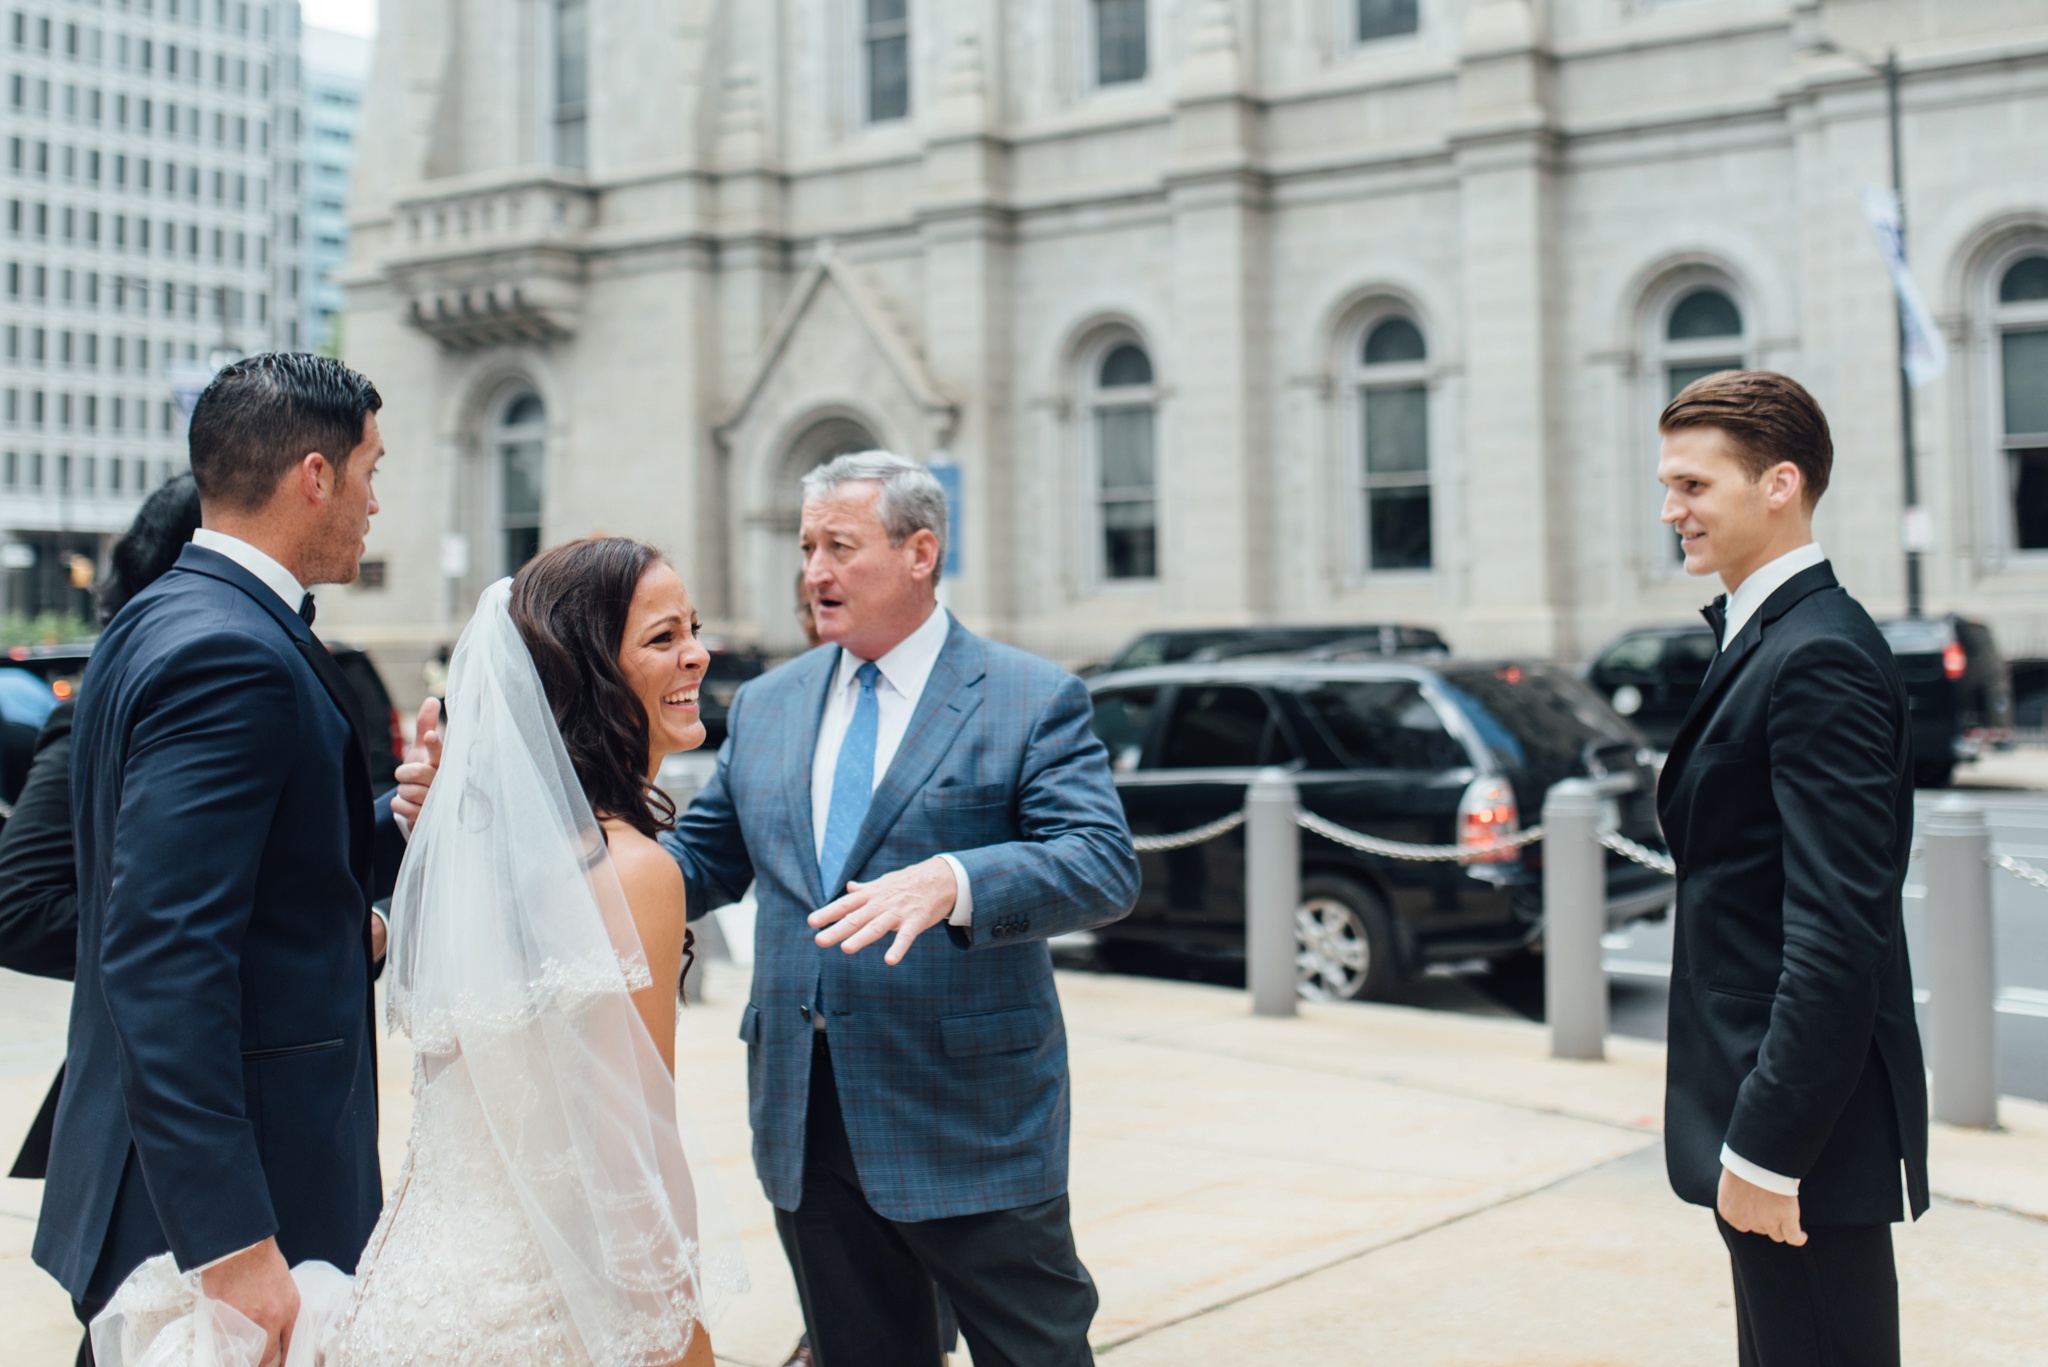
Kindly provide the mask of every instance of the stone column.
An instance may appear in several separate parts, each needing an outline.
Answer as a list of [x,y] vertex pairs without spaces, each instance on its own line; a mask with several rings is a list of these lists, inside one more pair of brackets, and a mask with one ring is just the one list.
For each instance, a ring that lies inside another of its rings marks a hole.
[[1466,373],[1464,529],[1460,540],[1473,560],[1463,575],[1453,641],[1467,651],[1549,654],[1557,648],[1565,585],[1560,549],[1573,531],[1558,524],[1568,509],[1553,488],[1564,479],[1556,405],[1564,391],[1556,315],[1556,136],[1546,106],[1548,63],[1530,0],[1484,0],[1469,15],[1461,40],[1458,124],[1451,137],[1459,181]]
[[991,49],[982,39],[996,21],[992,10],[980,0],[954,0],[947,10],[949,47],[937,98],[924,112],[925,176],[918,212],[924,258],[922,341],[928,372],[945,397],[957,405],[957,419],[932,413],[924,453],[943,447],[960,468],[963,488],[959,567],[946,592],[951,609],[976,628],[1007,635],[1018,607],[1011,594],[1014,534],[1021,506],[1014,496],[1018,473],[1008,447],[1012,387],[1006,329],[1009,256],[1000,197],[1004,150],[994,130]]
[[1271,446],[1259,411],[1264,278],[1260,263],[1263,226],[1253,155],[1258,114],[1248,95],[1236,10],[1232,0],[1207,0],[1176,85],[1171,160],[1165,177],[1173,226],[1173,336],[1157,339],[1156,371],[1163,387],[1158,453],[1161,603],[1169,617],[1225,622],[1252,621],[1273,611]]

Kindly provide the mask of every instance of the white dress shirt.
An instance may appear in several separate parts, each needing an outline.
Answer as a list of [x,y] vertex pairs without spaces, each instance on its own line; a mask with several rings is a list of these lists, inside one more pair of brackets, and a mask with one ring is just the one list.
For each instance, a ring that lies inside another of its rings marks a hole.
[[[946,609],[937,606],[923,624],[874,663],[877,667],[878,725],[872,779],[873,788],[879,788],[906,734],[925,687],[946,642],[952,624]],[[843,650],[825,704],[812,765],[811,792],[815,853],[822,855],[838,759],[859,698],[858,671],[866,662]],[[972,923],[972,889],[965,867],[952,855],[941,855],[953,870],[957,886],[956,905],[948,921],[963,927]]]
[[299,613],[306,590],[292,573],[264,551],[241,539],[203,526],[194,532],[191,539],[193,544],[223,555],[247,570],[275,592],[295,615]]
[[1818,544],[1810,542],[1767,563],[1755,571],[1727,596],[1725,625],[1720,646],[1724,650],[1773,593],[1800,572],[1825,562],[1827,557]]
[[[1809,543],[1784,554],[1754,571],[1728,597],[1721,649],[1725,650],[1770,596],[1797,574],[1827,560],[1818,543]],[[1720,1156],[1721,1166],[1741,1179],[1774,1194],[1797,1197],[1801,1179],[1784,1176],[1745,1159],[1724,1143]]]

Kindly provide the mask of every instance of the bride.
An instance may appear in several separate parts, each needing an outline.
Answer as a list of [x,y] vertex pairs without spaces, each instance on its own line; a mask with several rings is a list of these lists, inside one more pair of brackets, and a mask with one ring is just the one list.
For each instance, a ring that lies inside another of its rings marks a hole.
[[[300,1281],[305,1298],[287,1361],[338,1367],[709,1367],[713,1360],[705,1321],[721,1295],[744,1284],[737,1255],[699,1242],[707,1218],[684,1156],[673,1078],[678,989],[688,947],[683,879],[653,837],[675,814],[653,779],[664,756],[702,744],[697,695],[709,659],[683,582],[654,549],[628,539],[598,537],[552,548],[485,593],[451,660],[443,765],[408,849],[393,902],[388,1017],[415,1048],[414,1111],[405,1164],[350,1286],[336,1273]],[[213,1367],[203,1330],[167,1357],[136,1338],[135,1328],[164,1322],[144,1265],[93,1331],[101,1362]]]

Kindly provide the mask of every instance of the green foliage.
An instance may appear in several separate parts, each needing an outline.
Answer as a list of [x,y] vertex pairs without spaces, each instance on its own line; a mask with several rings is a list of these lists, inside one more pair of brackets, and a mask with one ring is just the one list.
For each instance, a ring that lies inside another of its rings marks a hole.
[[0,646],[60,644],[88,640],[97,634],[96,626],[84,619],[70,614],[50,611],[32,617],[19,613],[11,612],[0,618]]

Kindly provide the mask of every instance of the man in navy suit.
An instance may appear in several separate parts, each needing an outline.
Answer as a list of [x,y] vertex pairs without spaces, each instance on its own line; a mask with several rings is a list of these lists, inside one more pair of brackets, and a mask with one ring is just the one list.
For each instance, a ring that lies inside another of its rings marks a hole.
[[396,793],[373,807],[362,722],[348,685],[313,632],[310,584],[353,581],[376,500],[371,485],[383,448],[374,416],[382,401],[369,381],[335,361],[302,353],[247,357],[222,370],[199,400],[190,423],[190,462],[201,496],[203,526],[171,570],[122,609],[100,639],[81,687],[73,740],[73,805],[78,861],[79,950],[69,1049],[33,1258],[66,1288],[87,1321],[140,1263],[164,1251],[266,1331],[281,1358],[298,1305],[288,1265],[315,1258],[352,1270],[381,1209],[372,1008],[373,965],[382,943],[370,903],[388,892],[438,754],[416,751]]
[[1120,919],[1136,900],[1140,871],[1084,685],[1056,665],[969,633],[935,599],[947,527],[943,492],[928,471],[892,453],[843,456],[806,478],[802,528],[808,590],[824,646],[744,687],[734,700],[716,774],[665,841],[686,874],[693,916],[755,887],[758,905],[753,993],[740,1028],[748,1046],[754,1157],[793,1269],[818,1367],[936,1367],[940,1353],[934,1283],[947,1294],[979,1367],[1064,1367],[1091,1362],[1087,1334],[1098,1299],[1073,1244],[1067,1201],[1069,1086],[1064,1033],[1046,939]]

